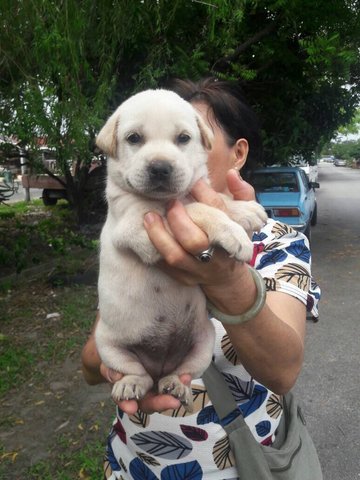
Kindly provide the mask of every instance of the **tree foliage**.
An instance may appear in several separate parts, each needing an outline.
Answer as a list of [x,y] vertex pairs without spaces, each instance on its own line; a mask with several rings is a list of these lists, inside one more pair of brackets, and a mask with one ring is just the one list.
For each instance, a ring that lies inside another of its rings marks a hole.
[[355,135],[360,133],[360,109],[358,108],[355,113],[353,117],[349,123],[343,126],[342,126],[338,129],[338,133],[341,135]]
[[[360,37],[360,0],[350,0],[153,0],[1,0],[0,16],[1,28],[0,82],[2,93],[1,127],[4,133],[15,133],[26,145],[34,145],[36,137],[45,136],[50,146],[55,146],[59,163],[66,175],[73,204],[79,202],[87,171],[86,166],[93,154],[95,135],[105,118],[125,96],[141,89],[163,85],[172,77],[189,77],[194,79],[207,75],[213,75],[238,81],[258,113],[263,126],[265,153],[264,160],[267,164],[285,162],[292,154],[310,157],[328,141],[340,125],[346,125],[354,114],[359,99],[360,81],[359,41]],[[68,159],[76,160],[76,177],[70,175]]]
[[360,161],[360,140],[343,140],[345,141],[331,142],[325,146],[323,152],[328,155],[332,155],[336,158],[344,159],[350,162],[355,160],[356,161]]

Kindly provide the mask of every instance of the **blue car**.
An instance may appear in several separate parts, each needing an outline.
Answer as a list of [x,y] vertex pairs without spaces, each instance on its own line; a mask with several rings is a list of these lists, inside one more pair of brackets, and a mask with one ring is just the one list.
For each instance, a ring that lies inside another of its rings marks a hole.
[[255,189],[258,201],[265,209],[269,217],[290,225],[295,229],[305,234],[310,240],[311,234],[311,226],[315,225],[317,221],[317,206],[315,192],[315,188],[319,188],[319,183],[314,182],[310,182],[307,176],[303,170],[297,167],[268,167],[253,171],[250,180]]

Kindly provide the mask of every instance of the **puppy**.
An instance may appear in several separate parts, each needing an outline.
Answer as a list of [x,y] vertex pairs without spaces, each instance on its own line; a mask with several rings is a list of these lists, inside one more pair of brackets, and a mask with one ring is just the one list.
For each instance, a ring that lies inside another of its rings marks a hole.
[[106,194],[108,205],[108,214],[100,238],[99,305],[101,318],[97,326],[95,337],[100,356],[105,365],[125,375],[113,385],[112,396],[115,401],[127,399],[140,399],[157,384],[159,393],[170,393],[179,399],[188,411],[192,410],[191,389],[180,382],[179,375],[186,373],[197,379],[205,371],[212,358],[214,342],[214,329],[208,318],[204,294],[198,286],[186,286],[172,279],[156,266],[161,257],[149,239],[143,225],[144,214],[153,210],[165,217],[167,201],[179,197],[186,205],[187,212],[195,223],[207,233],[211,244],[220,246],[239,261],[248,261],[252,258],[253,246],[245,229],[250,232],[259,230],[267,218],[263,208],[255,202],[232,201],[226,197],[232,220],[223,212],[207,205],[189,201],[187,197],[193,185],[201,178],[207,178],[207,152],[211,147],[211,132],[190,104],[173,92],[165,90],[147,90],[127,99],[110,117],[97,137],[97,145],[108,155],[108,168]]

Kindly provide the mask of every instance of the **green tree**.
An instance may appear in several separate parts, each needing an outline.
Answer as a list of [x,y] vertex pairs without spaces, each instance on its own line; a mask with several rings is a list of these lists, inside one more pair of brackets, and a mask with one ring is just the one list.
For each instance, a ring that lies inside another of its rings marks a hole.
[[354,115],[349,123],[343,126],[342,126],[338,129],[338,133],[342,135],[348,135],[355,134],[355,135],[360,133],[360,109],[357,109]]
[[325,146],[325,152],[332,155],[337,158],[344,159],[348,161],[359,160],[360,158],[360,140],[347,140],[341,141],[331,142]]
[[[1,43],[0,80],[2,95],[1,131],[15,134],[27,145],[34,145],[36,137],[45,136],[50,146],[56,148],[58,162],[66,178],[70,202],[82,212],[82,192],[87,179],[87,167],[94,152],[94,138],[105,118],[127,95],[142,89],[167,84],[168,79],[175,76],[196,78],[210,74],[239,81],[258,113],[263,125],[265,153],[264,162],[268,164],[284,162],[293,154],[310,157],[330,139],[339,126],[347,124],[353,116],[359,99],[360,83],[359,39],[360,35],[360,0],[206,0],[43,0],[0,0]],[[69,170],[70,160],[75,162],[75,175]]]

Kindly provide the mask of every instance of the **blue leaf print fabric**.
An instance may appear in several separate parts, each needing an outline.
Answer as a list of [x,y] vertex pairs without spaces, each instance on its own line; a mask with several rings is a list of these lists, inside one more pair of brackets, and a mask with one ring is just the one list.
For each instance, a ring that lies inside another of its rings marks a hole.
[[257,232],[253,234],[252,241],[255,242],[260,242],[266,239],[269,236],[266,233],[262,232]]
[[304,239],[293,242],[289,247],[285,248],[287,252],[291,254],[295,257],[307,263],[311,262],[310,261],[311,256],[309,248],[305,245],[305,243]]
[[203,473],[202,469],[200,465],[197,461],[190,462],[169,466],[163,469],[161,473],[161,480],[201,480],[203,477]]
[[230,374],[224,373],[224,377],[233,396],[236,402],[239,403],[246,401],[250,399],[252,395],[254,387],[254,384],[253,380],[248,381],[244,381],[240,379],[240,378]]
[[264,267],[282,262],[286,259],[287,255],[287,253],[283,250],[277,249],[266,254],[261,258],[259,266],[256,268],[260,269],[264,268]]
[[254,389],[254,393],[249,401],[240,405],[240,408],[244,417],[246,417],[252,413],[260,407],[267,397],[268,391],[266,388],[260,385],[256,385]]
[[257,434],[261,437],[265,437],[269,433],[271,428],[271,424],[270,421],[269,421],[265,420],[267,421],[262,421],[257,424],[255,426]]
[[111,437],[109,437],[106,449],[106,457],[113,471],[120,471],[121,469],[121,467],[115,456],[111,443]]
[[200,425],[204,425],[212,422],[215,423],[219,423],[219,419],[216,412],[214,407],[211,405],[206,407],[200,411],[197,417],[197,424]]
[[130,462],[129,469],[132,476],[134,480],[158,480],[155,474],[151,471],[147,465],[138,458],[136,458]]

